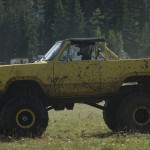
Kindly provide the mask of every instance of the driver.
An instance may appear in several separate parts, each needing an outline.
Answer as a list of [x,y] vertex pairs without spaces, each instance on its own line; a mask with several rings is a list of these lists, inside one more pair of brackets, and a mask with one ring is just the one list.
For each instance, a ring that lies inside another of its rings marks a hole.
[[82,55],[82,60],[90,60],[91,58],[91,49],[90,51],[89,46],[85,45],[80,45],[79,48],[80,46],[80,50],[77,54],[78,56]]

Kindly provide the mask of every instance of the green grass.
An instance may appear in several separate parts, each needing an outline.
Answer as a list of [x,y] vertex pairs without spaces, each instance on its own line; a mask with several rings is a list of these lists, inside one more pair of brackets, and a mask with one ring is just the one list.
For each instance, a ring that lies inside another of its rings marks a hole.
[[10,137],[0,137],[0,150],[57,150],[150,150],[150,134],[142,134],[138,133],[130,134],[113,133],[108,129],[103,120],[102,111],[89,106],[80,104],[76,104],[73,111],[64,110],[66,111],[55,111],[53,110],[49,111],[49,125],[46,131],[41,138],[29,139],[31,138],[22,138],[18,140],[14,139]]

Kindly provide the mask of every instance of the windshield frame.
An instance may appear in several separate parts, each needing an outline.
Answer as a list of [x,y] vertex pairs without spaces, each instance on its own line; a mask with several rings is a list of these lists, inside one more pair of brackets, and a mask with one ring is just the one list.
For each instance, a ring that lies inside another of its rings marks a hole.
[[41,61],[50,61],[54,60],[54,59],[56,56],[63,42],[64,41],[57,41],[48,51],[42,58]]

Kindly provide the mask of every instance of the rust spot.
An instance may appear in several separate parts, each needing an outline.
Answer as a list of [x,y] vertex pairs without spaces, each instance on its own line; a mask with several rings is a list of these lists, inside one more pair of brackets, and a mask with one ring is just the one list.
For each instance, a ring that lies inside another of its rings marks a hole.
[[86,69],[87,71],[89,68],[89,66],[87,66]]
[[138,74],[136,70],[135,72],[136,76]]
[[63,76],[60,80],[60,81],[64,80],[68,78],[68,76]]
[[144,60],[145,64],[145,67],[148,68],[148,61],[146,60]]
[[59,79],[60,78],[56,77],[52,80],[53,83],[57,83]]
[[60,83],[64,80],[68,78],[68,76],[64,76],[60,78],[59,77],[55,77],[52,82],[55,84]]
[[78,75],[78,78],[82,79],[81,78],[81,69]]
[[145,67],[148,68],[148,64],[146,63],[145,62]]
[[0,82],[0,86],[2,84],[1,80]]

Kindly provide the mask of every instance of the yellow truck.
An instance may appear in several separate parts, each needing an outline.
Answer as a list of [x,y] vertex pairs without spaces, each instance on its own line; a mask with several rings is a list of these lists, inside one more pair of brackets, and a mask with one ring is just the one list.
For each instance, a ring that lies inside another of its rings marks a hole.
[[[112,131],[137,131],[146,133],[150,133],[150,59],[146,58],[140,59],[121,59],[108,48],[104,38],[72,38],[58,41],[57,41],[41,60],[34,63],[26,64],[0,65],[0,129],[3,134],[18,136],[33,136],[31,137],[40,136],[46,130],[48,123],[48,110],[54,109],[56,110],[73,109],[75,103],[83,103],[99,109],[103,109],[103,117],[106,124]],[[104,101],[104,106],[99,104]]]

